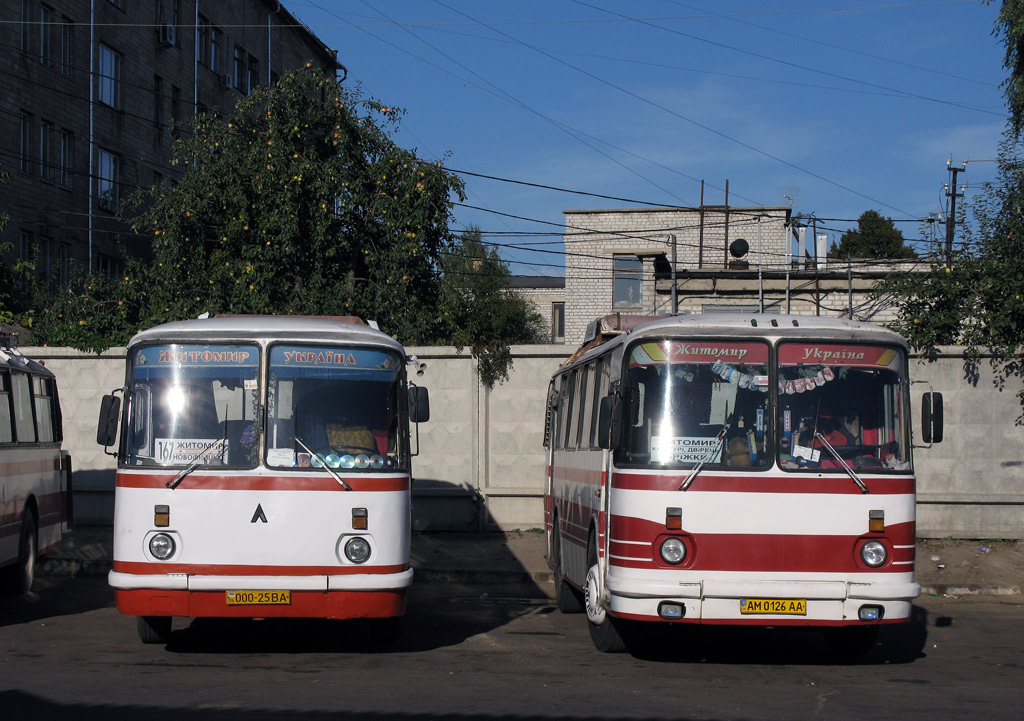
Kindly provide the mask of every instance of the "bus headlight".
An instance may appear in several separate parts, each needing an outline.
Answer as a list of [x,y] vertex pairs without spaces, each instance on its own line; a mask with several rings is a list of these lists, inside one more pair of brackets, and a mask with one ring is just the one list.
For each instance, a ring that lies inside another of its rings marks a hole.
[[149,541],[149,550],[152,556],[159,560],[166,560],[175,554],[176,546],[174,539],[169,535],[165,533],[157,533],[152,536]]
[[346,542],[344,546],[344,552],[349,561],[358,564],[363,563],[370,557],[371,549],[369,542],[365,539],[361,537],[353,537]]
[[861,557],[865,564],[871,567],[878,567],[884,564],[887,559],[887,551],[885,545],[875,539],[864,544],[861,548]]
[[660,549],[660,553],[663,560],[667,563],[672,565],[676,565],[682,562],[686,556],[686,547],[682,540],[676,537],[669,537],[662,542]]

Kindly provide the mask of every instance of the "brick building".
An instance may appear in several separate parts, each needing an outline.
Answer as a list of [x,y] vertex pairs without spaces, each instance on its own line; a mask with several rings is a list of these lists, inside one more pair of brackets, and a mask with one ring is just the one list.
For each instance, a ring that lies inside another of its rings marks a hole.
[[[679,312],[755,311],[848,317],[882,323],[893,319],[894,305],[873,295],[875,283],[893,270],[924,267],[918,260],[897,264],[872,261],[838,261],[826,259],[826,239],[793,219],[789,206],[755,207],[705,206],[701,208],[640,208],[565,211],[565,274],[563,282],[550,278],[517,277],[515,287],[546,318],[560,318],[562,334],[552,331],[549,340],[578,346],[590,321],[611,313],[650,315],[671,313],[674,306]],[[675,260],[675,295],[672,280],[672,256]]]
[[172,143],[194,113],[216,108],[229,113],[239,99],[257,86],[272,82],[288,70],[310,63],[332,76],[344,70],[331,50],[275,0],[233,0],[227,3],[198,0],[0,0],[0,10],[7,22],[0,24],[0,168],[10,173],[5,185],[0,186],[0,210],[10,217],[1,237],[13,245],[11,256],[37,260],[37,273],[55,276],[65,286],[76,269],[119,275],[123,266],[122,243],[129,253],[148,253],[149,237],[133,237],[115,217],[123,199],[139,188],[175,180],[181,171],[169,165]]

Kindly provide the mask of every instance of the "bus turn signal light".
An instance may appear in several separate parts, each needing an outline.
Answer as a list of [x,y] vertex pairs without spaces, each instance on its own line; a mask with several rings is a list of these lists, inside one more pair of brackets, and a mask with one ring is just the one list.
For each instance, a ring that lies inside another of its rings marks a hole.
[[170,523],[169,518],[169,505],[154,505],[154,527],[169,527]]
[[366,508],[352,508],[352,526],[353,530],[368,530],[368,513]]
[[869,531],[876,533],[884,532],[885,528],[884,517],[884,510],[869,510]]
[[682,512],[680,507],[668,507],[666,510],[666,529],[671,530],[682,530],[681,519]]

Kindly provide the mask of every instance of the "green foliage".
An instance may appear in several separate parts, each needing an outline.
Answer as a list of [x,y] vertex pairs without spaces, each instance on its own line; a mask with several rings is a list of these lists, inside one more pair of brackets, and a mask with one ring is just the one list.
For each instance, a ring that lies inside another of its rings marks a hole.
[[[973,200],[973,210],[977,231],[963,224],[961,243],[947,269],[938,246],[930,270],[924,273],[905,273],[894,275],[879,290],[894,293],[899,300],[901,320],[893,325],[918,349],[931,352],[936,346],[955,344],[965,346],[965,375],[971,382],[978,383],[980,358],[989,356],[996,386],[1003,387],[1010,378],[1021,376],[1024,365],[1024,199],[1024,163],[1019,142],[1006,140],[999,151],[999,177]],[[1024,388],[1016,392],[1024,405]],[[1023,415],[1017,424],[1024,423]]]
[[488,388],[507,379],[512,362],[508,343],[534,343],[538,337],[541,318],[529,304],[508,287],[509,271],[495,249],[482,243],[479,228],[469,228],[457,241],[441,261],[442,279],[439,309],[445,325],[444,334],[458,349],[468,346],[477,359],[481,383]]
[[[993,34],[997,36],[1005,47],[1004,66],[1010,74],[1002,84],[1010,115],[1008,123],[1009,130],[1015,137],[1020,135],[1024,125],[1024,0],[1003,0],[1001,8]],[[992,1],[987,0],[986,5]]]
[[859,217],[857,229],[850,229],[842,235],[839,244],[832,247],[828,253],[828,258],[865,258],[893,260],[915,258],[916,252],[904,243],[902,232],[895,227],[892,220],[873,210],[867,210]]
[[[184,170],[178,183],[140,193],[124,205],[135,233],[152,239],[152,258],[129,258],[123,278],[78,277],[73,290],[48,301],[40,299],[34,331],[44,342],[97,351],[126,343],[136,330],[169,321],[219,314],[355,315],[378,322],[381,329],[407,344],[451,343],[469,347],[480,360],[481,379],[488,387],[506,376],[512,360],[507,344],[530,339],[528,308],[501,285],[508,272],[495,253],[453,238],[448,226],[453,201],[464,199],[462,182],[438,164],[422,162],[414,152],[397,147],[389,136],[401,113],[339,85],[315,69],[292,71],[273,86],[260,88],[241,100],[231,117],[208,113],[195,118],[193,132],[176,144],[171,162]],[[465,251],[483,264],[467,271]]]

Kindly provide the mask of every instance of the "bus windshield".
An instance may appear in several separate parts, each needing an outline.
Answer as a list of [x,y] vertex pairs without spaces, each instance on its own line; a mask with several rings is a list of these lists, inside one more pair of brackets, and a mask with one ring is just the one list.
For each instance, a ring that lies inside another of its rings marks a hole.
[[267,466],[272,467],[321,468],[325,466],[353,471],[373,471],[407,468],[408,455],[399,431],[405,408],[402,403],[402,359],[392,351],[327,346],[279,344],[271,347],[269,359]]
[[222,465],[251,468],[257,462],[257,426],[259,349],[254,345],[229,344],[215,345],[189,344],[143,346],[135,350],[131,359],[129,391],[130,412],[125,461],[129,465],[158,466]]
[[887,346],[805,342],[780,343],[778,355],[778,416],[780,463],[784,469],[795,470],[805,468],[842,470],[844,462],[859,470],[909,470],[909,421],[905,400],[905,354],[901,349]]
[[773,450],[768,432],[769,348],[766,343],[671,339],[637,343],[628,351],[624,394],[625,406],[623,442],[616,451],[616,463],[659,466],[704,464],[746,467],[766,467],[772,464]]

